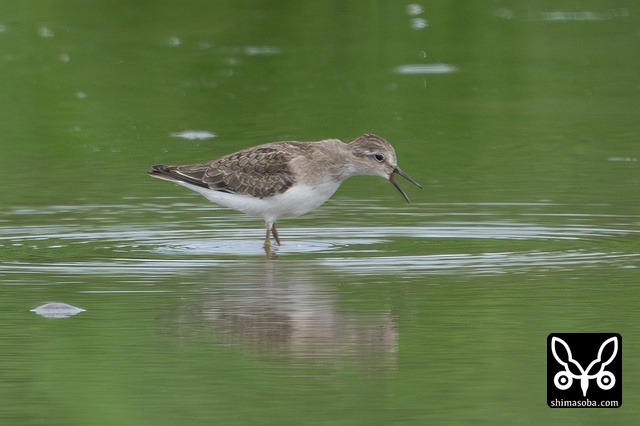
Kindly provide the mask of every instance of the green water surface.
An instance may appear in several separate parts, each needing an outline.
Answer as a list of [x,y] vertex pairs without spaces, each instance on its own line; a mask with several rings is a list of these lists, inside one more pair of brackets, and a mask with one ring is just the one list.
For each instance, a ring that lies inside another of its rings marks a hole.
[[[0,212],[0,423],[10,425],[228,425],[635,424],[640,414],[640,274],[640,54],[640,8],[631,1],[433,2],[306,1],[4,2],[0,5],[0,126],[2,133]],[[280,140],[352,139],[364,133],[377,133],[395,145],[400,167],[424,186],[423,190],[403,184],[412,202],[409,206],[388,182],[371,176],[349,179],[326,205],[304,217],[278,222],[282,242],[275,259],[264,258],[262,222],[209,203],[195,193],[146,176],[150,164],[200,162],[261,143]],[[623,405],[618,409],[556,410],[547,407],[546,338],[551,332],[617,332],[623,338]],[[48,302],[62,302],[87,310],[67,319],[47,319],[29,311]],[[208,132],[216,137],[192,140],[177,136],[184,131]]]

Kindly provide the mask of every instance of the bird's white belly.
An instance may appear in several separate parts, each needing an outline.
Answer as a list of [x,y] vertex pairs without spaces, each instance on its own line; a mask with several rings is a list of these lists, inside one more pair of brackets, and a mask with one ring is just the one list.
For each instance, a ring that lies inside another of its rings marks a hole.
[[251,216],[261,218],[267,222],[275,223],[279,219],[285,217],[293,217],[303,215],[317,208],[328,200],[336,191],[339,187],[341,182],[328,182],[313,186],[299,184],[293,186],[283,193],[267,198],[258,198],[246,195],[232,194],[195,186],[180,182],[176,182],[181,185],[200,193],[210,201],[242,212]]

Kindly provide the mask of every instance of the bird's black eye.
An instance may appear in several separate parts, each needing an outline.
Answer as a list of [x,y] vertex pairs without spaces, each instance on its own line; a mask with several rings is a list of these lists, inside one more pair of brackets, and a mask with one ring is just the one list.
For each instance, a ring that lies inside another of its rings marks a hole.
[[373,156],[377,162],[383,162],[385,158],[383,154],[374,154]]

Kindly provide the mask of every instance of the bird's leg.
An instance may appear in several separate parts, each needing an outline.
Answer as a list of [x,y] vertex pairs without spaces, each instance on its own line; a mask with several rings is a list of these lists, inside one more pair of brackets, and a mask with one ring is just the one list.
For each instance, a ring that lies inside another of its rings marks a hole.
[[268,222],[266,222],[266,234],[264,246],[266,251],[270,250],[271,246],[271,243],[270,238],[271,234],[272,224]]
[[275,224],[273,224],[271,228],[271,232],[273,235],[278,245],[281,245],[279,238],[279,236],[277,230],[275,226]]

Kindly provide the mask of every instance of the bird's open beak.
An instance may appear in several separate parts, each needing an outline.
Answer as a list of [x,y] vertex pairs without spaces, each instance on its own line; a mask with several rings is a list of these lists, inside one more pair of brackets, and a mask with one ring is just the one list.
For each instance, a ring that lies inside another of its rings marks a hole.
[[396,173],[420,188],[422,188],[422,186],[400,169],[396,167],[389,177],[389,181],[396,187],[403,196],[408,203],[411,203],[408,197],[404,191],[397,182],[395,178]]

